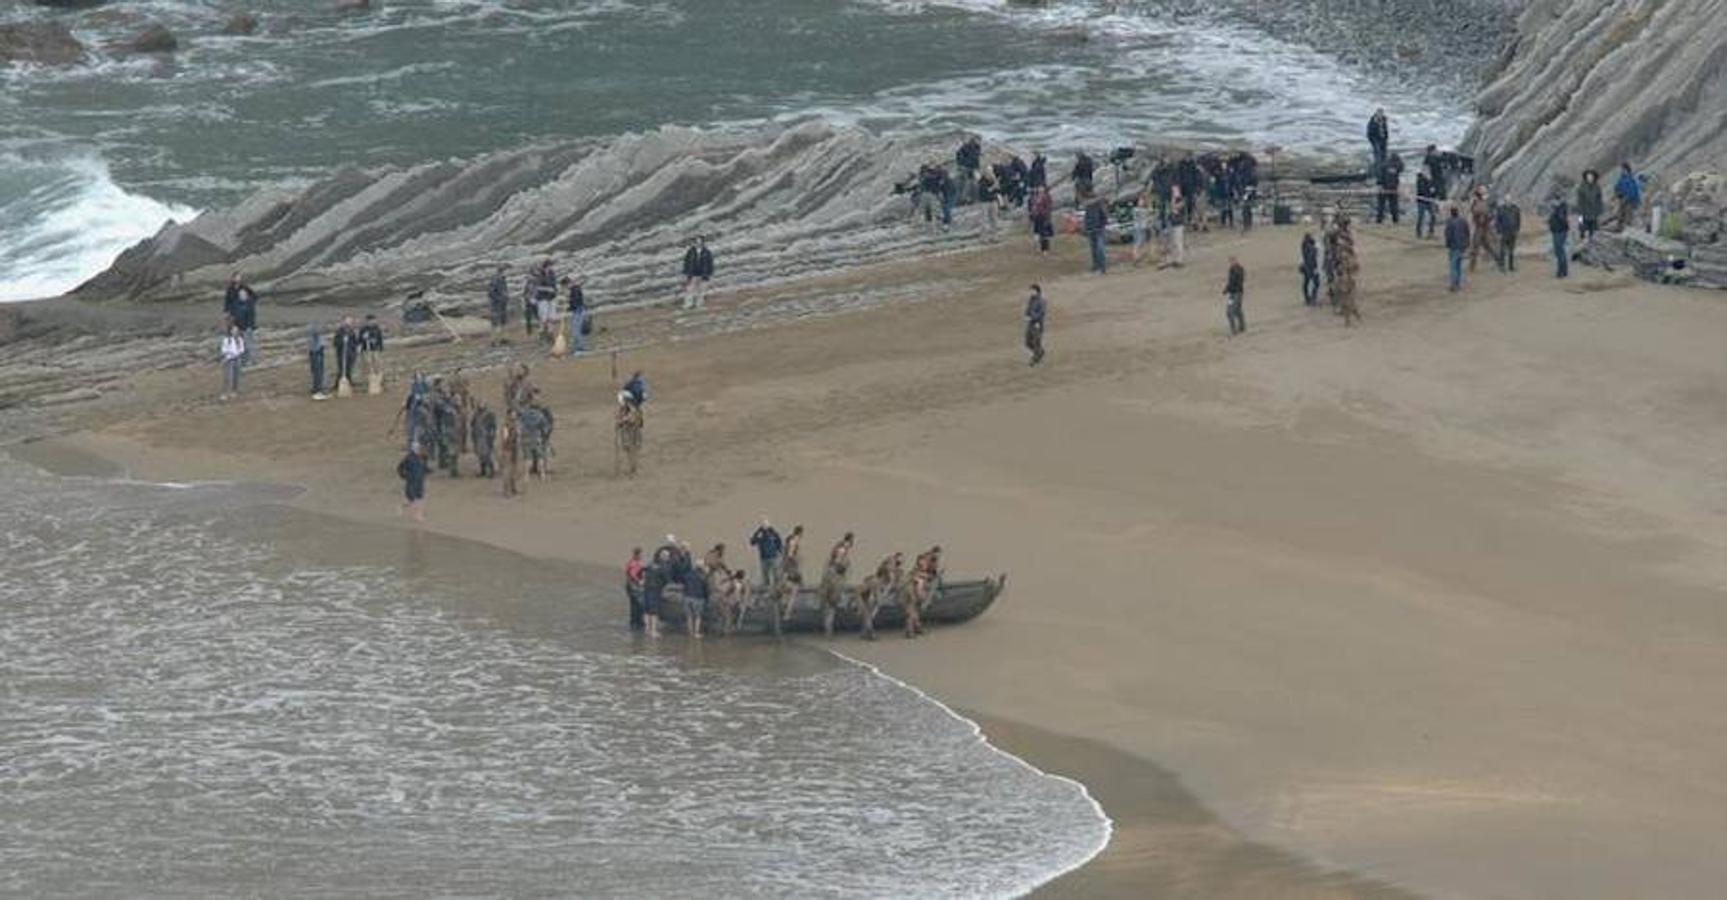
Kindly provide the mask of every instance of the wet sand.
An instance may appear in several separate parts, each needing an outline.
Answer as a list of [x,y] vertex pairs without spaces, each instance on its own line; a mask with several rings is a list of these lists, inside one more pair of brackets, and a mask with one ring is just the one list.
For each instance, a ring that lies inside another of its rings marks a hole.
[[[997,742],[1045,769],[1083,779],[1118,822],[1117,840],[1091,865],[1047,887],[1050,896],[1370,896],[1397,889],[1438,896],[1706,896],[1727,878],[1727,769],[1727,390],[1727,306],[1718,295],[1657,289],[1594,271],[1557,283],[1536,255],[1513,277],[1483,270],[1464,296],[1444,292],[1442,252],[1391,230],[1363,234],[1363,328],[1299,306],[1294,228],[1198,239],[1187,269],[1084,277],[1076,242],[1039,261],[1018,244],[850,274],[834,284],[724,299],[712,313],[683,319],[664,311],[614,316],[606,339],[630,346],[619,372],[645,368],[653,391],[642,478],[612,476],[610,360],[547,361],[534,374],[558,414],[558,476],[514,502],[497,498],[495,482],[433,480],[426,527],[536,555],[609,566],[668,531],[741,554],[756,517],[809,526],[812,558],[844,529],[860,534],[859,560],[942,543],[950,573],[1010,572],[1009,592],[982,620],[916,641],[840,642],[840,648],[979,716]],[[261,371],[241,404],[215,405],[213,370],[142,376],[124,413],[91,414],[72,442],[150,478],[268,478],[305,485],[300,506],[367,521],[396,522],[398,441],[385,434],[397,397],[314,403],[300,396],[301,368]],[[1028,370],[1019,346],[1019,310],[1029,280],[1044,280],[1052,305],[1048,364]],[[1248,335],[1224,337],[1221,291],[1227,252],[1248,266]],[[915,298],[841,315],[793,316],[799,290],[831,295],[839,281],[862,297]],[[471,342],[396,355],[395,368],[484,357]],[[496,369],[477,373],[482,397],[498,396]],[[704,338],[702,322],[749,329]]]

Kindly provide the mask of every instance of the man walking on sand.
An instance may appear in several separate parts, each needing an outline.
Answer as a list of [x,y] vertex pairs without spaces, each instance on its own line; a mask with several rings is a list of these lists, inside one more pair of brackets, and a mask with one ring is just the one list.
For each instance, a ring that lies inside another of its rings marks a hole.
[[1031,354],[1029,365],[1036,366],[1040,364],[1044,357],[1043,339],[1046,321],[1047,305],[1039,284],[1033,283],[1031,287],[1031,294],[1024,309],[1025,331],[1025,347]]
[[1463,283],[1463,257],[1471,245],[1470,227],[1463,219],[1457,206],[1453,205],[1449,210],[1449,217],[1444,230],[1444,236],[1449,262],[1449,291],[1454,292],[1461,291]]
[[1318,296],[1320,284],[1319,263],[1317,244],[1311,232],[1305,233],[1300,246],[1303,304],[1308,307],[1316,307],[1318,303]]
[[1226,317],[1231,337],[1245,332],[1246,328],[1243,307],[1243,298],[1245,287],[1245,270],[1234,255],[1228,258],[1229,266],[1224,294],[1226,299]]
[[705,298],[709,282],[713,276],[715,268],[714,258],[712,253],[705,243],[705,236],[698,235],[688,249],[683,259],[684,291],[683,310],[700,310],[705,304]]
[[506,340],[504,330],[507,323],[509,305],[506,266],[499,265],[488,287],[488,299],[491,328],[491,342],[493,346],[502,345]]
[[405,501],[402,507],[402,514],[410,516],[416,523],[423,522],[424,510],[425,485],[428,467],[422,446],[417,442],[412,444],[403,459],[399,462],[397,472],[399,477],[403,480]]

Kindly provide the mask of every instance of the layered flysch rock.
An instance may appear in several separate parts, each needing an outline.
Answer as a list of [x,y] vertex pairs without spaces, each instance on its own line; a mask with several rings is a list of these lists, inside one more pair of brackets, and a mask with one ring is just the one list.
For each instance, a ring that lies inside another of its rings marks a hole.
[[1611,172],[1622,160],[1655,177],[1657,189],[1698,170],[1727,167],[1727,0],[1529,0],[1519,17],[1517,34],[1478,100],[1478,119],[1464,143],[1498,189],[1527,201],[1544,199],[1558,182],[1573,183],[1585,168]]
[[[443,298],[476,301],[494,266],[506,265],[515,276],[541,257],[552,257],[560,272],[578,272],[603,303],[666,298],[677,289],[683,244],[694,234],[705,233],[716,250],[721,285],[739,285],[802,276],[903,255],[930,252],[955,239],[911,224],[909,201],[893,189],[926,161],[951,158],[955,138],[890,139],[816,121],[727,133],[673,127],[592,144],[532,147],[465,161],[342,173],[306,187],[265,189],[234,208],[173,225],[122,254],[114,265],[76,290],[80,295],[155,300],[213,296],[232,272],[241,272],[275,301],[381,302],[422,290]],[[966,215],[954,235],[976,230],[979,217]]]

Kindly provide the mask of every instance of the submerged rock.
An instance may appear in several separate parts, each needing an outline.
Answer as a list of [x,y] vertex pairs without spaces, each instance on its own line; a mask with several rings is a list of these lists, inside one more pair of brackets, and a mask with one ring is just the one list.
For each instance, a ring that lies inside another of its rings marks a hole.
[[60,66],[73,64],[84,60],[86,50],[66,26],[58,23],[42,22],[0,23],[0,64],[25,63]]
[[230,36],[248,36],[254,34],[259,28],[259,19],[255,14],[243,12],[233,15],[225,22],[221,30],[222,34]]
[[176,52],[179,47],[178,39],[167,27],[155,23],[133,37],[117,44],[112,48],[118,51],[133,53],[164,54]]
[[1560,178],[1573,178],[1588,167],[1611,173],[1623,161],[1668,182],[1727,159],[1727,28],[1720,25],[1727,12],[1720,0],[1672,0],[1663,4],[1637,0],[1530,0],[1518,19],[1517,33],[1478,99],[1479,116],[1464,143],[1464,150],[1477,156],[1477,169],[1501,191],[1530,201],[1545,196]]

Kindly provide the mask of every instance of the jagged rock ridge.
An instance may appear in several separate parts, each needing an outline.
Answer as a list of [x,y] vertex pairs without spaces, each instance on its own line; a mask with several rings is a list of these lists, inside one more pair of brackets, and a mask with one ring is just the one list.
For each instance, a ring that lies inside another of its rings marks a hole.
[[1527,199],[1543,199],[1558,185],[1573,183],[1585,168],[1608,171],[1624,160],[1655,177],[1658,189],[1698,170],[1727,168],[1727,0],[1530,0],[1519,17],[1517,35],[1478,100],[1478,119],[1464,143],[1498,190]]
[[211,296],[237,270],[279,300],[375,301],[421,290],[476,299],[495,264],[519,273],[538,257],[551,256],[561,270],[584,274],[597,300],[619,303],[668,296],[676,287],[682,245],[693,234],[705,232],[716,247],[723,284],[761,283],[937,249],[949,239],[909,224],[909,203],[892,190],[923,162],[951,157],[954,136],[894,140],[814,121],[737,133],[671,127],[596,143],[530,147],[481,157],[401,168],[344,171],[307,187],[263,189],[232,209],[207,213],[188,223],[172,225],[131,249],[76,293],[153,300]]

